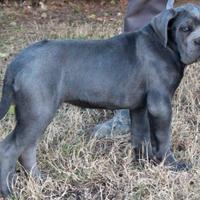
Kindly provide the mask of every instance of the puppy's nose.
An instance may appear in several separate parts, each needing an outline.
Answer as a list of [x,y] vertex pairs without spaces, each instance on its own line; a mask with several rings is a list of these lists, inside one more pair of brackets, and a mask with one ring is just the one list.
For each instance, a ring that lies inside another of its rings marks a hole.
[[196,45],[200,45],[200,38],[198,38],[194,40],[194,42]]

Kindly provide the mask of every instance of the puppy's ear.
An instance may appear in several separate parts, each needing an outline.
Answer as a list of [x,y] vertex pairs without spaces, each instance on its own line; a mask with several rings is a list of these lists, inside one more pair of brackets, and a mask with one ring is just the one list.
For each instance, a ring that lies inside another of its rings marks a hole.
[[154,30],[158,36],[161,41],[162,41],[164,46],[166,47],[167,46],[168,38],[168,28],[170,20],[174,19],[176,17],[176,13],[174,9],[169,9],[165,10],[158,15],[153,18],[150,24],[151,24]]

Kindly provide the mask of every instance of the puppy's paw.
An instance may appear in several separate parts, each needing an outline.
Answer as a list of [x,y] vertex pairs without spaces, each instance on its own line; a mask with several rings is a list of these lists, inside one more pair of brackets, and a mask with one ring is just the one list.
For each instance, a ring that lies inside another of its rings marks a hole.
[[5,182],[3,181],[0,182],[0,199],[3,198],[1,199],[6,199],[10,197],[11,197],[13,190],[12,192],[12,187],[16,182],[17,177],[15,173],[13,173],[15,172],[11,173],[7,176],[7,180]]

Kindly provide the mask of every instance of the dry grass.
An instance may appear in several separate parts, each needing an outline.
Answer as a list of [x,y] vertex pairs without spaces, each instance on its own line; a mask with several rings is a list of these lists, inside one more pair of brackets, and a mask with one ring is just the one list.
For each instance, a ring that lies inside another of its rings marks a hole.
[[[111,116],[111,112],[84,109],[66,105],[62,106],[53,121],[49,126],[39,145],[38,152],[38,162],[43,172],[46,176],[46,180],[42,183],[35,183],[33,179],[28,179],[18,165],[17,182],[13,185],[14,191],[14,195],[11,199],[30,200],[48,200],[52,199],[57,200],[111,200],[148,200],[196,200],[200,199],[200,160],[199,156],[200,146],[200,140],[199,136],[200,128],[200,67],[198,63],[188,67],[185,73],[185,76],[176,94],[173,104],[173,147],[176,157],[185,161],[193,163],[193,168],[188,172],[173,172],[168,170],[162,166],[153,166],[147,162],[144,167],[140,165],[132,162],[131,147],[129,141],[129,135],[117,139],[107,140],[88,140],[88,129],[96,123]],[[40,25],[33,21],[28,23],[21,23],[17,22],[17,26],[10,24],[9,17],[5,17],[4,11],[0,9],[1,23],[5,28],[1,30],[0,47],[0,52],[6,54],[0,58],[1,74],[0,80],[2,81],[6,66],[10,61],[14,54],[28,44],[40,39],[45,38],[106,38],[118,33],[120,29],[121,19],[119,16],[115,21],[109,23],[103,22],[95,23],[91,22],[85,23],[81,22],[73,23],[56,23],[51,21]],[[14,127],[14,116],[10,113],[0,123],[0,134],[2,139]]]

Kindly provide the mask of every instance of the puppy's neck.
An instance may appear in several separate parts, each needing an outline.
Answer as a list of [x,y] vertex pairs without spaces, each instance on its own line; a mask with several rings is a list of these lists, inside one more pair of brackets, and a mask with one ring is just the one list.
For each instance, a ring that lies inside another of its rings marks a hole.
[[170,56],[175,64],[175,66],[180,74],[183,74],[186,65],[183,63],[182,63],[179,51],[178,50],[176,42],[171,39],[174,37],[169,34],[168,36],[168,40],[166,48],[161,40],[160,42],[160,40],[158,36],[155,32],[150,24],[139,30],[145,34],[146,32],[146,36],[148,36],[153,43],[156,43],[163,48],[164,48],[169,52]]

